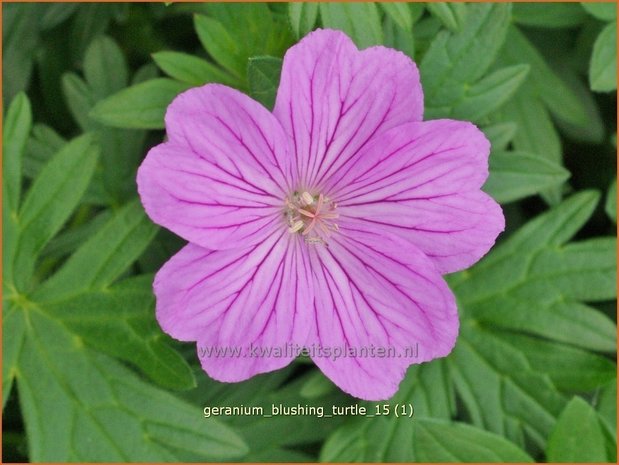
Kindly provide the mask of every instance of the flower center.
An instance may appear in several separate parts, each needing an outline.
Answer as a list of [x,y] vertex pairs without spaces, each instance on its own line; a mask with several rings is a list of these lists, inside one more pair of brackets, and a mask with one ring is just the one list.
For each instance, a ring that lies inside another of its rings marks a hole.
[[338,231],[338,226],[334,221],[340,216],[335,212],[337,204],[326,197],[321,193],[314,195],[307,191],[296,191],[290,197],[286,199],[285,214],[290,234],[298,233],[302,235],[307,243],[312,244],[317,244],[328,245],[327,240],[332,233]]

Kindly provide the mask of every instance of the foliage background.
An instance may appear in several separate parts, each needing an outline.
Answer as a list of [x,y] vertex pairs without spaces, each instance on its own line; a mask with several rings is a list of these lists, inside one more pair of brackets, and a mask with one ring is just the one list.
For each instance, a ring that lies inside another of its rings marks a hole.
[[[3,457],[5,461],[503,461],[616,461],[616,8],[614,4],[374,4],[3,4]],[[135,170],[149,147],[161,141],[165,107],[179,91],[208,82],[220,82],[241,89],[268,106],[272,105],[284,51],[302,36],[319,25],[345,30],[361,48],[380,43],[405,51],[420,65],[426,101],[426,118],[449,117],[475,121],[492,141],[491,175],[485,189],[504,205],[508,226],[497,247],[474,268],[448,277],[459,303],[463,328],[455,351],[445,359],[411,368],[397,395],[389,403],[414,403],[414,420],[386,416],[373,418],[201,418],[204,405],[349,405],[353,403],[304,359],[287,368],[234,386],[213,382],[199,369],[193,345],[178,344],[161,332],[153,318],[152,275],[183,243],[149,222],[136,198]]]

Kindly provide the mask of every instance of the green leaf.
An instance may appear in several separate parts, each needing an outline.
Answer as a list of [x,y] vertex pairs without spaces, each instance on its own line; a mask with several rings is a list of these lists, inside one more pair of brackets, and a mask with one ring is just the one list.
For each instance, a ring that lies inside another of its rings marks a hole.
[[123,53],[116,43],[111,39],[104,36],[100,36],[92,41],[86,50],[84,57],[84,74],[89,86],[93,91],[95,101],[99,100],[111,94],[119,91],[127,85],[128,79],[128,74],[127,65]]
[[[384,47],[394,48],[402,52],[414,60],[415,56],[415,38],[412,29],[402,29],[389,15],[383,19]],[[401,5],[403,4],[389,3],[379,3],[379,5]]]
[[605,27],[598,37],[594,45],[589,72],[590,85],[592,90],[600,92],[608,92],[617,89],[617,75],[616,71],[617,65],[617,22],[615,21]]
[[20,353],[17,382],[28,437],[29,457],[31,461],[69,461],[84,462],[107,461],[117,462],[136,461],[148,462],[167,461],[180,461],[184,454],[193,454],[195,461],[239,458],[247,452],[247,446],[234,432],[214,419],[205,419],[192,407],[169,394],[147,384],[110,358],[85,348],[81,339],[71,334],[59,323],[35,308],[27,310],[27,335]]
[[513,19],[516,24],[521,24],[526,26],[542,28],[569,28],[578,26],[584,22],[587,16],[581,5],[574,3],[548,3],[544,4],[526,3],[515,3],[513,7]]
[[67,104],[73,117],[81,129],[86,131],[94,128],[93,123],[89,116],[90,111],[96,102],[91,90],[85,81],[77,75],[73,73],[67,73],[62,76],[62,89]]
[[39,42],[39,12],[36,4],[7,4],[3,8],[2,23],[3,53],[2,62],[3,84],[2,93],[4,102],[12,101],[18,93],[27,89],[32,73],[36,48]]
[[600,420],[607,425],[613,434],[611,436],[616,437],[617,421],[617,383],[616,379],[614,379],[602,388],[596,408],[600,416]]
[[420,68],[426,103],[435,116],[464,99],[468,88],[482,78],[489,67],[493,62],[503,42],[508,28],[511,8],[509,4],[470,4],[465,21],[457,32],[442,31],[437,34],[421,62]]
[[482,79],[470,87],[466,86],[462,96],[448,108],[427,108],[426,117],[431,119],[435,116],[448,116],[453,118],[474,121],[478,121],[482,118],[498,108],[510,99],[524,81],[529,71],[529,65],[516,65],[500,69]]
[[[415,422],[426,418],[449,419],[455,411],[455,401],[452,383],[445,362],[437,360],[429,364],[411,366],[396,395],[388,402],[392,409],[398,404],[414,404],[414,420],[410,421],[406,418],[397,418],[391,410],[391,415],[376,415],[372,418],[363,418],[345,423],[327,440],[321,452],[320,460],[330,462],[411,462],[415,460],[415,451],[411,441],[415,431]],[[377,402],[364,403],[370,413],[374,414],[385,403]]]
[[[483,327],[468,317],[461,323],[461,332],[456,347],[448,360],[450,369],[457,391],[474,425],[503,436],[521,446],[525,443],[525,436],[542,448],[548,435],[554,425],[557,417],[564,405],[564,400],[546,376],[533,370],[524,355],[515,347],[501,340],[488,329]],[[478,383],[481,378],[484,382]]]
[[79,6],[77,3],[71,3],[64,5],[58,3],[54,4],[50,3],[44,5],[44,12],[40,19],[41,23],[40,25],[42,30],[48,30],[53,28],[62,23],[72,15],[73,15]]
[[549,380],[548,373],[565,387],[575,387],[577,376],[550,369],[533,350],[533,342],[527,346],[508,340],[501,329],[543,336],[555,341],[557,356],[566,363],[574,355],[584,365],[596,360],[599,377],[595,383],[602,382],[610,368],[598,357],[560,343],[587,348],[614,351],[616,330],[613,322],[597,311],[582,305],[581,301],[613,299],[616,295],[616,240],[612,238],[597,238],[566,244],[592,214],[599,197],[595,192],[585,191],[571,197],[557,207],[527,223],[491,252],[484,260],[465,272],[449,276],[450,286],[457,296],[462,319],[460,336],[452,357],[448,359],[450,370],[460,396],[474,425],[504,436],[518,444],[524,444],[525,436],[542,448],[563,405],[563,399]]
[[273,57],[264,56],[262,57],[253,57],[249,60],[247,73],[250,91],[250,95],[256,100],[260,102],[271,111],[274,105],[280,78],[282,63],[282,59]]
[[[461,302],[474,317],[477,307],[484,316],[490,308],[484,306],[494,298],[508,297],[526,302],[536,300],[537,310],[564,301],[592,301],[616,298],[616,272],[614,261],[617,241],[613,238],[596,238],[568,244],[564,244],[584,223],[590,216],[599,197],[595,192],[583,191],[528,223],[498,247],[459,281],[454,281],[453,286]],[[495,307],[495,311],[509,319],[510,308]]]
[[246,81],[247,62],[250,57],[266,55],[280,57],[293,42],[293,38],[287,21],[280,21],[276,19],[265,3],[237,3],[233,4],[219,3],[210,3],[205,6],[210,16],[196,15],[194,21],[197,34],[203,46],[214,60],[236,77],[245,85]]
[[519,447],[502,437],[463,423],[452,423],[427,419],[415,420],[415,433],[413,437],[413,446],[417,461],[426,462],[533,462],[532,458]]
[[[480,302],[471,307],[478,321],[516,331],[520,331],[544,337],[567,344],[591,350],[611,352],[616,349],[616,325],[610,318],[592,307],[576,302],[565,302],[560,300],[555,302],[541,304],[532,299],[510,296],[497,296],[484,302]],[[509,311],[497,312],[498,307]]]
[[533,153],[552,162],[561,162],[562,149],[558,133],[554,126],[548,111],[537,97],[533,94],[528,86],[522,86],[512,100],[505,104],[499,112],[502,119],[515,122],[518,129],[513,141],[515,150]]
[[597,401],[596,410],[599,414],[598,418],[602,427],[603,433],[605,437],[606,452],[609,462],[614,463],[617,461],[617,424],[617,381],[614,379],[598,391],[599,397]]
[[103,289],[116,280],[142,253],[156,234],[157,228],[148,218],[138,200],[134,200],[122,209],[105,225],[76,251],[57,273],[42,285],[32,296],[38,301],[55,299],[86,290]]
[[379,2],[378,4],[392,20],[396,23],[398,27],[406,31],[411,31],[413,24],[413,15],[408,3],[390,2]]
[[69,45],[73,61],[76,62],[82,59],[84,53],[94,39],[103,34],[112,19],[115,6],[103,3],[88,3],[80,6],[68,32],[69,36]]
[[[562,56],[558,69],[562,78],[571,89],[573,94],[580,100],[583,107],[587,113],[587,123],[578,125],[571,124],[561,119],[556,119],[556,123],[560,131],[572,140],[589,144],[601,144],[605,141],[606,135],[606,127],[598,104],[593,93],[589,87],[588,82],[583,81],[581,74],[571,66],[570,61],[573,60],[571,56]],[[583,61],[583,68],[586,68],[586,65]],[[590,58],[587,52],[587,60]]]
[[288,13],[290,24],[294,33],[297,38],[301,38],[311,31],[315,26],[317,21],[319,8],[318,3],[312,2],[290,2],[288,5]]
[[61,149],[48,163],[34,182],[26,196],[20,210],[18,220],[19,235],[16,246],[14,263],[15,285],[20,291],[24,291],[33,271],[35,262],[40,252],[47,243],[59,230],[71,214],[86,190],[96,166],[99,148],[94,142],[93,136],[88,134],[76,138]]
[[[233,384],[217,382],[204,376],[199,376],[199,385],[197,389],[186,393],[187,397],[202,410],[206,406],[226,406],[239,405],[263,407],[265,414],[269,414],[273,405],[293,406],[300,403],[300,390],[307,383],[311,373],[296,377],[285,383],[294,368],[290,366],[279,371],[254,377],[242,383]],[[238,416],[226,417],[226,423],[234,427],[250,446],[250,457],[267,457],[270,462],[274,461],[273,450],[307,446],[321,442],[336,428],[345,421],[346,417],[316,418],[310,415],[304,416],[286,416],[280,415],[265,419],[259,416]],[[332,406],[351,405],[350,397],[345,396],[339,389],[333,389],[324,395],[311,399],[302,399],[302,405],[322,408],[325,415],[330,413]]]
[[557,388],[565,392],[589,392],[606,384],[616,378],[617,365],[605,357],[573,347],[529,336],[507,332],[501,332],[497,335],[503,340],[520,349],[534,370],[547,374]]
[[109,221],[113,214],[112,210],[106,209],[84,223],[80,224],[74,225],[69,229],[62,232],[49,242],[41,254],[46,258],[57,259],[62,258],[72,253],[85,242],[89,239],[105,224]]
[[614,223],[617,223],[617,180],[616,177],[611,185],[608,190],[607,197],[605,205],[605,210],[608,216],[612,219]]
[[63,89],[66,95],[68,105],[78,125],[85,131],[96,131],[101,145],[100,169],[96,172],[92,183],[84,198],[84,202],[99,205],[120,205],[133,196],[135,192],[133,181],[138,162],[143,158],[142,147],[145,135],[143,131],[113,129],[104,126],[91,118],[90,113],[97,102],[124,88],[128,82],[128,67],[119,46],[109,38],[102,36],[93,41],[86,51],[85,58],[85,70],[86,82],[74,74],[63,75]]
[[213,82],[220,83],[230,86],[234,86],[238,85],[238,80],[216,66],[201,58],[180,52],[168,51],[163,51],[152,54],[152,56],[158,67],[171,77],[178,80],[193,86],[200,86],[204,84]]
[[572,124],[587,126],[589,115],[584,105],[571,89],[555,72],[548,64],[546,60],[530,42],[524,34],[516,27],[512,25],[509,29],[501,55],[502,63],[509,64],[528,63],[530,67],[529,82],[537,97],[541,99],[550,111],[558,118]]
[[158,70],[156,65],[152,63],[148,63],[138,68],[133,77],[131,81],[133,85],[148,81],[155,78],[159,76]]
[[240,47],[234,39],[221,23],[210,17],[203,15],[195,15],[194,20],[195,28],[201,43],[205,49],[220,65],[226,69],[237,78],[242,79],[245,65],[245,57],[241,55]]
[[337,388],[322,372],[316,370],[304,384],[299,393],[302,398],[313,399],[319,398],[330,393]]
[[597,414],[593,408],[580,397],[575,397],[566,406],[549,438],[548,445],[546,451],[546,457],[549,462],[607,462],[608,458],[606,452],[603,435]]
[[[560,138],[548,111],[541,101],[533,92],[530,85],[525,85],[518,90],[513,98],[504,105],[493,117],[492,121],[512,121],[516,124],[518,129],[513,140],[513,145],[515,150],[531,153],[555,163],[562,161],[562,150]],[[561,201],[561,189],[557,187],[544,192],[543,198],[553,205]]]
[[320,13],[323,26],[326,28],[338,29],[346,33],[356,44],[360,48],[365,48],[383,43],[383,36],[379,12],[375,3],[368,2],[362,3],[353,2],[349,3],[332,3],[326,2],[320,4]]
[[501,151],[505,150],[516,134],[518,127],[514,122],[503,122],[501,123],[496,123],[482,128],[483,132],[491,143],[492,151]]
[[467,12],[466,6],[463,4],[443,2],[427,2],[426,7],[431,14],[435,17],[447,28],[451,31],[457,31],[464,20],[465,20]]
[[108,289],[75,293],[60,299],[38,304],[49,314],[60,321],[74,334],[82,338],[87,345],[96,350],[134,364],[155,382],[164,387],[172,389],[187,389],[195,387],[195,379],[190,367],[181,355],[170,347],[167,337],[163,336],[154,318],[154,298],[151,288],[151,279],[134,278]]
[[525,152],[510,152],[498,151],[492,153],[489,160],[490,168],[490,175],[484,186],[484,190],[500,203],[506,203],[539,193],[548,188],[564,182],[569,178],[570,172],[557,164]]
[[2,406],[3,410],[11,392],[12,386],[18,372],[18,366],[19,356],[25,335],[25,320],[22,313],[16,310],[16,307],[9,302],[6,292],[3,295],[3,308],[2,329],[3,333],[2,350]]
[[56,152],[66,144],[66,140],[61,136],[52,128],[46,125],[38,123],[33,126],[32,131],[27,144],[23,162],[23,175],[31,179],[35,178],[44,166]]
[[20,202],[22,170],[22,165],[25,147],[32,127],[32,114],[30,102],[24,93],[19,93],[11,103],[3,120],[3,134],[2,157],[3,183],[6,200],[11,211],[16,213]]
[[601,237],[571,243],[560,247],[543,249],[538,251],[529,262],[528,274],[526,283],[521,283],[517,294],[525,294],[529,291],[531,296],[542,293],[542,287],[547,288],[546,298],[560,294],[563,298],[593,302],[613,299],[617,296],[616,283],[616,239],[611,237]]
[[605,3],[597,2],[582,2],[581,5],[586,11],[598,19],[605,21],[611,21],[616,20],[617,14],[616,5],[612,2]]
[[177,95],[191,86],[174,80],[163,78],[158,78],[131,86],[101,101],[92,109],[90,116],[101,123],[114,127],[125,128],[152,129],[164,129],[164,117],[167,107]]

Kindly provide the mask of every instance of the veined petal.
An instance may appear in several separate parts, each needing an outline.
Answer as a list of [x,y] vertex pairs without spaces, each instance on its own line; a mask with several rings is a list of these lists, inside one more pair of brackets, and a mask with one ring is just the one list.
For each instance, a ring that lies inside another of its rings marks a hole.
[[168,107],[165,118],[167,135],[170,141],[177,145],[187,146],[198,156],[206,159],[226,170],[235,173],[242,178],[250,178],[266,191],[280,198],[291,190],[289,183],[292,171],[292,158],[289,152],[289,141],[277,119],[263,106],[246,95],[234,89],[218,84],[208,84],[201,87],[191,89],[179,95]]
[[[356,356],[314,356],[314,361],[325,374],[344,391],[367,400],[380,400],[389,398],[395,393],[409,365],[448,355],[454,346],[459,326],[454,296],[430,260],[410,242],[392,234],[374,234],[356,230],[355,220],[340,223],[340,233],[333,236],[328,247],[313,248],[310,255],[314,279],[315,297],[314,310],[316,318],[310,341],[324,349],[330,348],[331,355],[336,347],[344,347],[347,353],[354,349]],[[370,347],[384,351],[389,355],[367,356]]]
[[489,250],[504,227],[504,218],[500,206],[491,198],[480,190],[488,175],[488,158],[490,145],[482,132],[470,123],[451,120],[437,120],[427,122],[406,124],[388,131],[377,138],[337,173],[328,180],[327,192],[338,204],[338,213],[344,217],[357,218],[366,224],[361,226],[369,231],[380,229],[390,230],[408,239],[430,257],[441,273],[454,272],[472,265]]
[[274,113],[292,139],[298,167],[297,179],[300,185],[319,187],[323,179],[340,167],[372,138],[383,131],[409,121],[420,121],[423,113],[423,96],[417,66],[403,53],[383,47],[372,47],[360,52],[348,37],[341,32],[332,30],[318,30],[309,34],[285,54]]
[[173,141],[152,148],[138,170],[138,190],[143,204],[151,219],[191,242],[210,249],[229,249],[258,243],[278,229],[285,230],[285,224],[282,218],[282,200],[270,194],[260,182],[260,177],[254,172],[250,178],[247,172],[242,174],[236,170],[229,170],[214,162],[212,158],[198,156],[187,147]]
[[307,251],[297,237],[285,232],[273,235],[259,245],[239,250],[211,251],[189,244],[163,266],[155,278],[154,288],[157,299],[157,318],[162,328],[174,338],[186,341],[197,341],[199,356],[204,370],[215,379],[228,382],[240,381],[255,375],[284,367],[294,358],[294,354],[276,350],[290,343],[302,346],[306,341],[311,319],[310,307],[313,295]]

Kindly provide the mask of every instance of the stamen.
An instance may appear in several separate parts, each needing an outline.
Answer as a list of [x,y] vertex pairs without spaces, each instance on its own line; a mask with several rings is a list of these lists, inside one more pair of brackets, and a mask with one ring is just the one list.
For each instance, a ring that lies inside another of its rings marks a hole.
[[304,191],[301,195],[301,199],[305,205],[310,205],[313,203],[314,199],[310,193],[306,191]]
[[299,221],[301,220],[297,221],[290,227],[289,228],[289,232],[291,233],[295,233],[301,230],[304,226],[304,225],[303,221]]
[[331,234],[339,230],[338,226],[334,221],[340,216],[335,212],[336,204],[326,197],[321,192],[317,195],[313,195],[308,191],[297,191],[284,201],[286,208],[285,213],[290,233],[301,233],[307,244],[319,244],[327,246],[327,240]]

